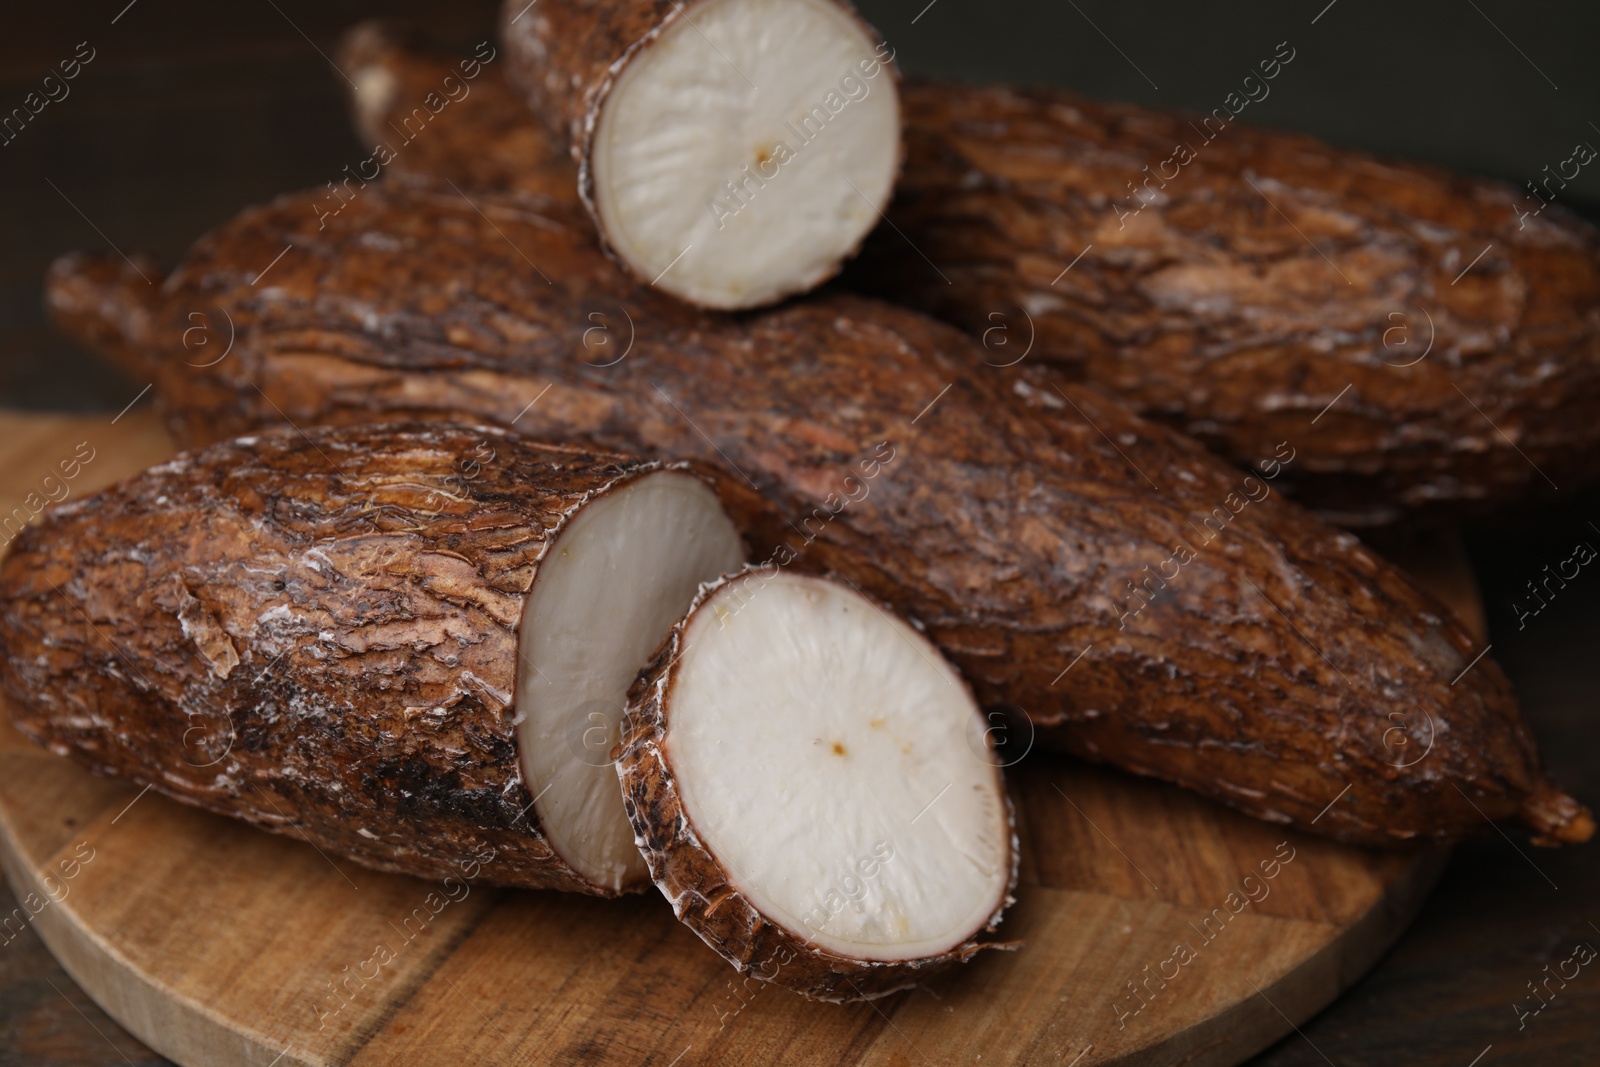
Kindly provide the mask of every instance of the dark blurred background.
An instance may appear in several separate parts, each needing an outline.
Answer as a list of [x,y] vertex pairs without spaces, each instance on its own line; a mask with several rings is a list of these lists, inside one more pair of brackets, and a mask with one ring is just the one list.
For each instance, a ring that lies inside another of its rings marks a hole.
[[[173,262],[196,237],[251,203],[322,182],[362,154],[343,117],[342,78],[329,59],[339,32],[362,17],[407,17],[465,50],[491,33],[495,4],[481,0],[429,5],[412,0],[252,0],[223,4],[184,0],[98,0],[94,3],[7,5],[0,34],[0,114],[7,113],[83,41],[96,51],[63,100],[49,105],[0,155],[0,408],[117,412],[140,388],[52,330],[41,311],[40,280],[50,260],[67,250],[119,248]],[[1534,6],[1503,0],[1415,0],[1402,6],[1354,0],[1198,4],[1164,0],[1133,4],[1099,0],[861,0],[862,12],[886,35],[908,72],[970,80],[1055,83],[1095,97],[1209,111],[1283,41],[1296,57],[1241,120],[1308,131],[1335,143],[1525,183],[1569,157],[1579,141],[1600,147],[1600,4],[1567,0]],[[1547,852],[1517,841],[1537,870],[1500,835],[1460,848],[1420,920],[1369,975],[1320,1016],[1252,1062],[1252,1067],[1391,1065],[1589,1067],[1600,1063],[1600,970],[1588,968],[1520,1032],[1513,1006],[1528,998],[1527,984],[1585,940],[1600,947],[1600,846]],[[1488,609],[1494,653],[1511,676],[1557,780],[1591,806],[1600,809],[1600,578],[1581,579],[1520,631],[1509,603],[1544,566],[1569,557],[1579,539],[1600,547],[1600,495],[1589,493],[1542,512],[1507,515],[1465,533]],[[0,953],[0,1065],[162,1063],[99,1011],[60,970],[31,932]],[[1600,161],[1583,170],[1558,199],[1593,220],[1600,216]],[[14,906],[0,887],[0,912]]]

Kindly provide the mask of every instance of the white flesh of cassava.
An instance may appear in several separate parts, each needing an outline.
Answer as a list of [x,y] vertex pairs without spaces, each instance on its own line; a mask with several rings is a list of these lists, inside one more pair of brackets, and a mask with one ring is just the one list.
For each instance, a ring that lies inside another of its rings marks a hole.
[[601,109],[592,155],[594,195],[603,230],[617,253],[642,277],[687,300],[714,308],[736,309],[769,303],[822,282],[878,221],[891,193],[899,155],[899,100],[894,81],[862,24],[830,0],[711,0],[692,6],[626,65]]
[[761,583],[758,573],[719,588],[689,622],[670,696],[664,745],[682,801],[698,836],[740,890],[768,920],[828,951],[863,960],[901,960],[933,955],[960,945],[988,924],[1006,898],[1011,869],[1011,834],[999,768],[985,750],[970,743],[983,732],[979,709],[959,676],[919,632],[846,587],[820,579],[783,575]]
[[700,584],[740,567],[744,556],[739,536],[713,491],[697,477],[666,470],[646,475],[593,501],[574,516],[546,552],[524,612],[520,641],[517,706],[520,754],[540,822],[554,850],[581,875],[610,890],[646,882],[648,871],[634,843],[611,758],[629,685],[694,598]]

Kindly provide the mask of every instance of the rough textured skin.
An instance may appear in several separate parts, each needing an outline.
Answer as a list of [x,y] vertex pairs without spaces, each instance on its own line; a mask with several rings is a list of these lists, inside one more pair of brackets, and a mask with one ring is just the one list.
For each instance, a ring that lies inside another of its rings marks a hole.
[[[1540,202],[1512,187],[1333,148],[1308,137],[1231,123],[1209,143],[1195,128],[1203,119],[1093,101],[1057,90],[1017,90],[914,83],[903,84],[907,159],[890,219],[846,272],[843,284],[911,304],[984,337],[993,362],[1049,363],[1114,392],[1144,414],[1183,429],[1238,463],[1248,463],[1290,436],[1302,450],[1284,488],[1339,523],[1363,525],[1476,512],[1575,486],[1600,468],[1600,268],[1600,245],[1593,230],[1555,205],[1518,222]],[[549,138],[518,137],[521,165],[502,151],[487,165],[488,132],[538,127],[506,86],[491,76],[470,106],[453,115],[460,149],[424,145],[402,168],[487,188],[516,188],[572,204],[576,182]],[[415,68],[420,55],[397,48],[384,59],[397,74]],[[1181,142],[1195,150],[1191,163],[1161,167]],[[508,48],[507,65],[528,62]]]
[[358,138],[365,145],[393,145],[405,119],[451,79],[465,90],[404,145],[385,168],[388,173],[431,173],[445,160],[460,161],[449,172],[439,174],[466,189],[515,189],[540,198],[546,212],[567,212],[574,221],[585,217],[570,156],[529,113],[527,105],[505,80],[504,53],[477,68],[476,78],[464,79],[459,56],[439,48],[414,27],[388,20],[370,20],[354,26],[343,35],[335,60],[359,88],[346,94]]
[[[407,174],[453,181],[463,188],[522,193],[540,199],[548,213],[560,212],[575,219],[588,214],[578,193],[577,173],[565,137],[557,138],[532,112],[521,92],[508,82],[504,50],[499,61],[483,70],[466,98],[455,103],[385,168],[388,174]],[[388,20],[369,20],[353,27],[344,34],[336,59],[358,84],[377,81],[382,91],[347,92],[348,109],[359,138],[376,143],[389,140],[389,124],[407,114],[453,70],[454,56],[411,26]],[[372,72],[373,78],[363,79],[362,71]]]
[[[103,257],[68,254],[54,262],[46,275],[45,290],[47,307],[57,324],[70,334],[89,344],[135,378],[149,373],[149,353],[137,339],[145,335],[149,326],[141,321],[155,297],[162,272],[150,258],[137,255],[131,262],[119,257]],[[192,355],[194,362],[204,362],[209,356]]]
[[[1179,783],[1259,816],[1364,844],[1454,838],[1487,830],[1485,818],[1521,817],[1546,836],[1581,840],[1592,828],[1580,806],[1547,783],[1505,677],[1446,609],[1361,545],[1171,430],[1144,421],[1089,386],[1034,382],[984,362],[990,353],[957,331],[913,312],[853,296],[830,296],[738,319],[699,312],[626,280],[583,231],[540,214],[528,201],[392,181],[372,185],[321,231],[306,195],[251,210],[200,242],[131,327],[158,360],[157,387],[174,432],[187,442],[222,437],[255,425],[472,413],[523,432],[660,456],[700,458],[723,471],[722,491],[756,555],[840,575],[919,623],[968,678],[981,702],[1022,708],[1042,743]],[[194,308],[226,309],[238,333],[230,357],[200,369],[185,365],[179,336]],[[261,285],[249,282],[288,245],[293,246]],[[1274,456],[1295,469],[1297,437]],[[1172,566],[1180,542],[1196,557]]]
[[181,801],[294,836],[370,867],[431,878],[458,876],[477,858],[484,882],[607,894],[572,871],[545,842],[523,777],[512,720],[522,608],[546,545],[587,501],[657,466],[612,454],[528,442],[488,426],[271,431],[188,454],[90,498],[63,505],[23,532],[0,568],[0,678],[19,730],[99,773],[123,776]]
[[[1093,101],[1059,91],[920,85],[906,88],[908,162],[890,218],[906,237],[881,229],[852,272],[851,285],[906,302],[979,334],[1003,322],[1013,343],[993,360],[1014,359],[1032,333],[1033,357],[1114,391],[1143,413],[1179,427],[1242,465],[1290,435],[1305,441],[1294,494],[1348,525],[1377,525],[1405,515],[1476,511],[1577,484],[1600,469],[1600,240],[1593,229],[1554,205],[1518,223],[1538,203],[1512,187],[1332,148],[1310,137],[1230,123],[1207,144],[1195,118]],[[1192,163],[1160,167],[1185,142],[1195,151]],[[1348,387],[1349,391],[1311,429],[1308,424]],[[938,264],[948,285],[905,240]]]
[[[544,122],[557,148],[566,146],[576,167],[576,189],[608,253],[613,251],[596,201],[591,160],[594,139],[605,100],[623,69],[636,56],[696,5],[675,0],[572,0],[528,6],[524,0],[509,0],[502,6],[500,32],[512,85],[521,91],[530,111]],[[556,177],[547,162],[541,162],[542,181]],[[832,0],[838,7],[854,16],[854,8],[845,0]],[[545,149],[533,149],[531,154],[543,161],[549,160]],[[888,63],[889,77],[898,80],[897,68]],[[651,280],[651,273],[635,272],[641,282]],[[490,107],[474,112],[481,117],[492,113]],[[840,258],[840,264],[856,250],[850,249]],[[436,148],[429,155],[438,159],[443,153]],[[863,24],[870,37],[879,36]],[[631,271],[633,265],[617,257]]]
[[1006,797],[1007,824],[1011,829],[1011,873],[1003,901],[985,925],[958,947],[939,955],[896,961],[868,960],[838,955],[768,920],[734,883],[730,873],[701,840],[682,801],[665,742],[673,706],[673,686],[685,632],[700,610],[715,610],[717,597],[732,583],[753,580],[751,571],[706,586],[684,618],[677,624],[632,688],[615,763],[622,783],[625,808],[654,881],[673,906],[676,916],[741,973],[754,975],[814,999],[832,1001],[868,1000],[904,989],[987,948],[1016,948],[983,937],[997,927],[1016,887],[1020,856],[1011,801]]

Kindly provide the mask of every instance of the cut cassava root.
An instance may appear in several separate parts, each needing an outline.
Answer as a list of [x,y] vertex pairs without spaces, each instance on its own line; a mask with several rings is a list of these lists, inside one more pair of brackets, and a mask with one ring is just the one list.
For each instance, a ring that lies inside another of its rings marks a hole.
[[811,289],[834,274],[879,219],[890,198],[900,159],[899,105],[890,51],[848,6],[835,0],[571,0],[557,5],[507,4],[501,32],[508,52],[521,58],[522,84],[533,108],[570,147],[578,168],[578,189],[606,246],[639,278],[699,306],[729,310],[760,306]]
[[443,878],[476,856],[485,882],[609,895],[647,885],[610,766],[585,762],[584,729],[614,732],[628,685],[704,582],[741,564],[741,542],[707,483],[685,470],[594,451],[528,443],[489,427],[439,426],[266,433],[186,455],[93,497],[60,507],[22,533],[0,569],[0,675],[17,727],[54,751],[195,805],[311,841],[326,851],[379,869]]
[[[896,306],[834,293],[741,319],[696,311],[626,277],[594,248],[591,234],[540,212],[530,197],[461,192],[412,180],[374,183],[322,227],[303,194],[250,210],[198,243],[183,263],[129,315],[130,298],[84,296],[108,276],[80,270],[72,290],[83,298],[67,327],[149,354],[161,409],[179,440],[196,442],[291,418],[298,425],[473,414],[523,432],[641,454],[705,460],[757,558],[838,574],[923,626],[987,704],[1019,708],[1039,743],[1178,783],[1262,817],[1365,845],[1453,839],[1487,831],[1484,817],[1522,820],[1548,840],[1582,840],[1593,831],[1587,812],[1546,779],[1506,677],[1447,610],[1366,548],[1174,432],[1142,420],[1091,387],[1024,378],[956,330]],[[238,332],[231,356],[199,369],[174,359],[194,307],[225,309]],[[1293,466],[1296,446],[1285,441],[1274,459]],[[251,283],[288,246],[265,285]]]
[[738,969],[819,999],[842,1000],[886,995],[978,952],[1009,902],[1018,867],[1012,815],[998,768],[971,744],[984,730],[978,707],[959,676],[922,634],[842,584],[765,569],[738,574],[708,588],[668,638],[634,690],[617,765],[638,846],[679,918]]
[[[1494,509],[1559,486],[1566,490],[1600,474],[1600,325],[1600,243],[1593,229],[1562,210],[1504,185],[1337,149],[1306,136],[1096,101],[1057,90],[989,88],[910,82],[902,86],[907,161],[889,219],[840,280],[843,285],[912,304],[988,339],[991,363],[1048,364],[1109,389],[1146,415],[1183,429],[1233,461],[1249,465],[1291,437],[1300,457],[1279,485],[1340,523],[1363,526]],[[488,71],[467,103],[443,118],[453,139],[420,145],[394,168],[475,187],[536,193],[547,211],[579,212],[574,174],[558,145],[497,71]],[[420,101],[431,57],[391,33],[390,46],[371,60],[413,88],[404,106]],[[511,49],[507,65],[528,62]]]

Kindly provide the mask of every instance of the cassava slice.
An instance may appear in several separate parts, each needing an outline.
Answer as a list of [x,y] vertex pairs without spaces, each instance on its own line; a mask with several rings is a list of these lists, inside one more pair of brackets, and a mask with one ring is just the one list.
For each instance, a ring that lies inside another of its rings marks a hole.
[[[161,406],[177,436],[190,441],[288,418],[300,425],[467,412],[525,433],[659,456],[699,458],[720,472],[720,490],[758,558],[839,574],[916,622],[961,670],[981,702],[1021,708],[1037,742],[1179,783],[1264,818],[1367,844],[1455,838],[1488,830],[1486,819],[1521,818],[1548,839],[1581,840],[1593,830],[1585,810],[1546,780],[1506,678],[1449,611],[1360,544],[1175,432],[1142,420],[1089,386],[1025,380],[960,332],[917,313],[858,297],[831,294],[740,319],[697,311],[624,277],[580,228],[539,213],[531,200],[392,180],[371,185],[321,230],[305,194],[249,211],[201,241],[137,316],[99,324],[89,336],[128,331],[121,343],[152,352]],[[200,369],[174,357],[196,307],[226,311],[238,334],[230,357]],[[1298,436],[1263,458],[1294,468]],[[116,310],[126,302],[108,297],[83,304]],[[252,282],[281,253],[266,282]]]
[[583,449],[534,444],[489,427],[443,425],[263,433],[187,454],[98,495],[57,508],[21,534],[0,570],[0,675],[17,727],[54,751],[189,803],[301,838],[370,867],[437,878],[478,859],[485,882],[611,895],[647,885],[608,758],[629,685],[704,581],[741,565],[741,542],[708,483],[688,470]]
[[822,1000],[852,1000],[886,995],[978,952],[1009,902],[1018,867],[1012,816],[997,764],[984,745],[985,723],[965,683],[924,636],[845,585],[767,568],[733,576],[707,589],[666,641],[632,693],[617,763],[628,814],[654,880],[691,930],[742,971]]
[[565,0],[541,5],[512,2],[504,8],[502,34],[507,54],[520,58],[527,98],[576,160],[578,189],[606,246],[639,278],[700,307],[749,309],[809,290],[832,276],[878,221],[891,195],[900,159],[899,105],[889,50],[847,4],[832,0]]
[[[1110,390],[1148,416],[1185,430],[1233,461],[1248,465],[1290,437],[1300,450],[1282,488],[1342,524],[1363,526],[1488,510],[1593,479],[1600,466],[1600,311],[1600,246],[1594,230],[1546,199],[1561,187],[1549,176],[1534,192],[1336,148],[1302,135],[1095,101],[1057,90],[983,88],[912,82],[902,85],[907,161],[889,217],[840,282],[911,304],[982,336],[990,363],[1049,364]],[[417,145],[394,168],[478,186],[539,193],[551,210],[578,210],[570,167],[498,71],[486,71],[469,102],[443,117],[454,139]],[[417,84],[404,108],[421,99],[428,54],[393,38],[375,64]]]

